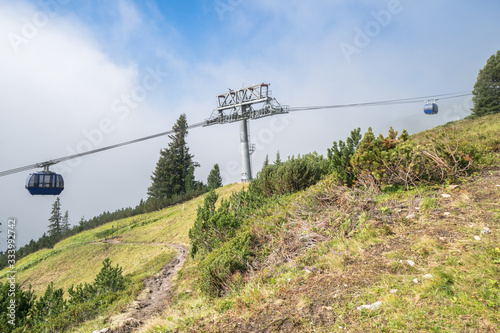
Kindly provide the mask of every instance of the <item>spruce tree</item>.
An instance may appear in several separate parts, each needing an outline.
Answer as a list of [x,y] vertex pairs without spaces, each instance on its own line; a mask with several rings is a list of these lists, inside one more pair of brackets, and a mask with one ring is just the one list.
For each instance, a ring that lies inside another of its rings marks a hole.
[[85,227],[86,222],[85,219],[83,215],[79,222],[78,229],[78,231],[82,231],[86,228]]
[[267,154],[265,160],[263,164],[263,168],[267,167],[269,164],[269,158]]
[[210,172],[207,181],[208,189],[211,190],[216,189],[220,187],[222,187],[222,179],[220,173],[220,169],[218,164],[215,164],[213,168]]
[[50,221],[48,228],[49,228],[48,233],[50,237],[59,236],[62,232],[62,219],[61,210],[60,199],[58,196],[57,198],[53,205],[52,206],[51,216],[49,219],[49,223]]
[[481,116],[500,112],[500,49],[496,54],[491,56],[482,70],[480,70],[477,80],[474,86],[473,97],[474,106],[472,109],[473,114],[477,116]]
[[97,276],[95,277],[94,284],[97,294],[114,293],[121,290],[125,289],[125,281],[122,275],[122,268],[116,265],[116,267],[112,267],[110,258],[108,257],[103,260],[102,264],[103,266]]
[[62,232],[65,232],[69,230],[69,225],[70,227],[69,220],[69,214],[67,210],[62,218],[61,229],[62,227]]
[[194,166],[191,166],[188,171],[188,174],[185,180],[185,191],[186,193],[190,193],[194,191],[195,189],[196,184],[195,183],[194,170]]
[[275,165],[281,165],[282,163],[280,156],[279,150],[276,155],[276,160],[274,162]]
[[151,177],[152,183],[148,190],[148,194],[151,198],[158,199],[170,198],[174,196],[186,193],[186,178],[188,178],[190,173],[190,168],[200,166],[192,160],[194,156],[189,153],[189,148],[187,145],[186,138],[188,134],[187,128],[188,126],[185,114],[182,114],[177,121],[173,128],[175,134],[169,136],[170,141],[167,148],[160,151],[160,157],[157,163],[156,168]]

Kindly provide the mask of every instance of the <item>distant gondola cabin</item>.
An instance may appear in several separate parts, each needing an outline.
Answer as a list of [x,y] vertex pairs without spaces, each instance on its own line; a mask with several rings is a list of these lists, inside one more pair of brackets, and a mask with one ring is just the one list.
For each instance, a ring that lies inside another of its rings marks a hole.
[[40,172],[38,173],[34,173],[29,176],[26,183],[26,189],[33,195],[59,195],[63,191],[64,187],[64,181],[62,176],[58,174],[51,172]]
[[424,113],[428,115],[434,115],[438,113],[438,106],[435,102],[431,102],[427,101],[424,107]]

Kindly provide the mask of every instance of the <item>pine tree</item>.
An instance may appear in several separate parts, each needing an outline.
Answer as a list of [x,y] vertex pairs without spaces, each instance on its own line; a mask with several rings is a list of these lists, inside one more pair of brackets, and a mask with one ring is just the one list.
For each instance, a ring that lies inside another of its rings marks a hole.
[[264,162],[263,167],[263,168],[267,167],[269,164],[269,158],[267,154]]
[[188,169],[188,174],[185,180],[185,191],[186,193],[190,193],[194,191],[195,189],[195,183],[194,170],[194,166],[190,166],[189,171]]
[[331,149],[328,149],[328,158],[337,179],[345,185],[352,186],[354,181],[356,180],[356,176],[351,164],[351,158],[355,153],[362,139],[362,135],[360,133],[360,128],[351,131],[351,136],[347,138],[345,143],[341,140],[337,143],[335,140]]
[[55,289],[53,280],[47,287],[44,296],[40,297],[34,305],[32,313],[32,317],[37,323],[41,323],[46,322],[48,318],[53,317],[63,312],[66,303],[63,297],[64,291],[61,289]]
[[57,198],[53,205],[52,206],[51,216],[49,219],[49,228],[48,232],[50,237],[59,236],[62,232],[62,221],[61,210],[60,199],[58,196]]
[[82,231],[86,228],[85,227],[86,222],[85,219],[83,215],[79,222],[78,229],[78,231]]
[[111,261],[109,257],[108,257],[103,260],[101,270],[95,278],[94,282],[94,286],[96,289],[97,294],[104,294],[109,292],[113,293],[124,289],[125,285],[125,281],[122,275],[122,268],[117,265],[113,268],[111,265]]
[[189,147],[187,146],[186,137],[188,136],[186,115],[182,114],[173,127],[175,134],[169,136],[171,141],[166,149],[160,150],[160,157],[157,163],[156,168],[151,177],[152,184],[148,189],[148,195],[153,198],[157,199],[170,198],[176,195],[186,193],[186,178],[188,178],[190,173],[190,168],[200,166],[192,160],[194,156],[189,153]]
[[276,165],[281,165],[282,163],[280,156],[279,150],[276,155],[276,159],[274,163]]
[[208,189],[211,190],[216,189],[222,186],[222,179],[220,173],[220,169],[218,164],[215,164],[213,168],[210,172],[207,181]]
[[473,97],[474,106],[472,109],[473,114],[477,116],[481,116],[489,114],[500,113],[500,49],[496,54],[491,56],[488,60],[484,68],[480,71],[476,82],[474,86]]
[[[19,283],[7,280],[7,283],[0,282],[0,302],[2,310],[0,313],[0,332],[9,332],[14,331],[16,327],[22,327],[27,324],[31,320],[30,316],[36,297],[30,286],[25,292]],[[14,307],[15,318],[8,316],[10,311],[7,307],[12,305],[11,300],[15,300]],[[12,325],[12,321],[14,321],[14,325]]]
[[61,228],[62,226],[62,232],[65,232],[69,230],[70,229],[69,226],[70,226],[69,221],[69,215],[68,211],[66,211],[62,219]]

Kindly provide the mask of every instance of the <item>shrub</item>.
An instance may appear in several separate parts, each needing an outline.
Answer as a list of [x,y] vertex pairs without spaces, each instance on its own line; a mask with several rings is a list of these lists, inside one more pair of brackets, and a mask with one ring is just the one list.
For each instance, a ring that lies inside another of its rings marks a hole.
[[91,287],[96,289],[95,290],[96,295],[111,293],[123,290],[125,288],[125,284],[124,279],[122,275],[122,268],[117,265],[113,268],[111,265],[111,261],[109,256],[102,261],[103,266],[94,281],[94,285]]
[[[28,291],[23,291],[17,283],[12,284],[13,289],[7,279],[7,283],[4,284],[0,282],[0,306],[2,310],[0,313],[0,332],[11,332],[17,327],[24,327],[28,322],[28,316],[36,297],[30,287]],[[12,325],[12,318],[8,316],[10,312],[9,307],[11,305],[11,300],[15,300],[15,312],[14,325]]]
[[57,316],[58,314],[62,313],[66,305],[66,303],[63,298],[64,291],[61,289],[55,289],[52,281],[48,286],[43,297],[36,301],[33,308],[32,318],[35,323],[43,323],[51,317]]
[[380,135],[376,139],[370,128],[365,135],[358,149],[351,159],[351,164],[356,173],[356,177],[366,183],[372,181],[378,185],[403,185],[407,187],[423,181],[430,182],[439,182],[448,179],[454,179],[473,171],[473,161],[478,154],[474,146],[463,140],[452,137],[445,132],[432,137],[426,136],[424,141],[419,143],[408,139],[408,135],[405,130],[398,139],[396,132],[391,127],[387,137]]
[[215,205],[218,199],[218,195],[214,191],[210,191],[205,197],[203,206],[198,206],[197,217],[193,226],[189,231],[189,237],[191,241],[191,248],[190,253],[193,258],[199,251],[210,252],[233,237],[237,228],[239,227],[239,221],[230,209],[230,201],[226,200],[222,200],[219,208],[215,209]]
[[455,137],[445,132],[432,137],[426,134],[427,144],[422,152],[425,156],[433,172],[429,172],[429,180],[455,179],[459,177],[475,170],[475,166],[473,164],[474,160],[479,159],[480,155],[474,145],[462,138]]
[[350,132],[352,134],[347,139],[345,144],[341,139],[338,144],[334,141],[332,148],[328,148],[328,159],[330,163],[332,171],[334,172],[336,180],[347,186],[352,186],[357,177],[351,165],[351,158],[355,153],[361,141],[360,127]]
[[329,165],[328,161],[316,153],[312,153],[301,156],[289,158],[286,162],[281,162],[277,164],[268,165],[261,170],[254,181],[256,186],[267,196],[279,195],[293,193],[306,188],[317,183],[324,176],[329,173]]
[[200,276],[198,282],[201,290],[208,295],[214,297],[218,297],[226,290],[231,288],[234,284],[233,277],[236,273],[246,271],[248,261],[252,255],[252,244],[255,238],[253,234],[248,231],[240,232],[240,233],[231,240],[209,254],[200,262],[199,266]]
[[77,286],[75,290],[73,284],[68,290],[69,296],[70,294],[69,304],[72,305],[80,304],[93,299],[96,295],[96,288],[92,285],[86,283],[83,285],[81,284],[77,285]]

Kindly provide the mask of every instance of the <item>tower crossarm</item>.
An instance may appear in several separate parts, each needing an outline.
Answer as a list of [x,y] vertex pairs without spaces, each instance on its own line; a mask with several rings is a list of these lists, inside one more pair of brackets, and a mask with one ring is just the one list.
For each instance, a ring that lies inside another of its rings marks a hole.
[[278,114],[289,113],[288,106],[281,106],[275,98],[270,97],[269,84],[261,83],[237,90],[230,90],[226,93],[217,96],[218,107],[212,113],[211,117],[205,121],[204,126],[227,123],[250,119],[255,119]]

